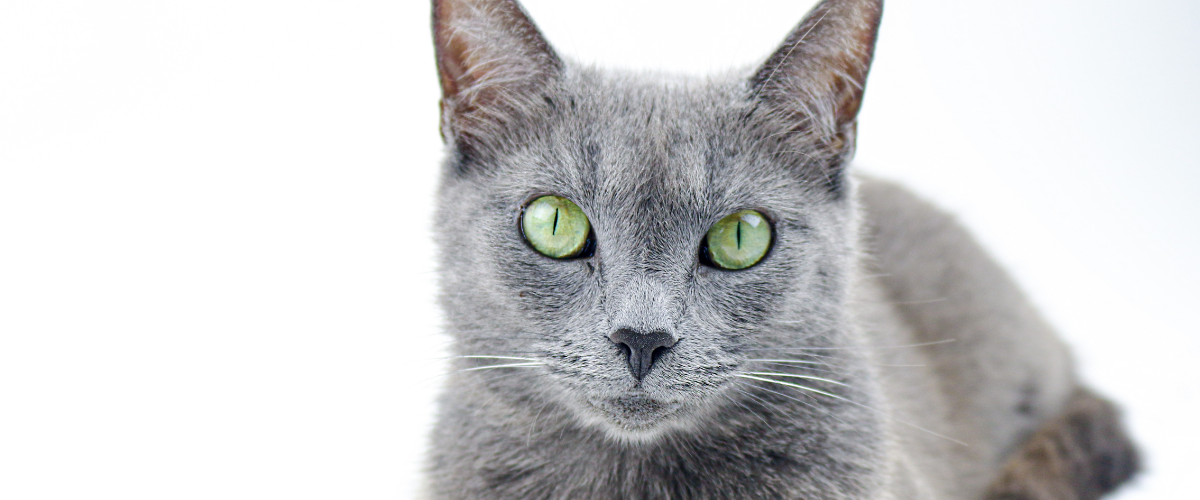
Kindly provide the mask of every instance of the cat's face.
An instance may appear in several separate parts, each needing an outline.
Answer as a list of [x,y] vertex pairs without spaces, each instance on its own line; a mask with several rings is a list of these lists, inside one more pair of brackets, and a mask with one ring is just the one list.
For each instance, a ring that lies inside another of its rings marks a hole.
[[[788,168],[781,168],[780,156],[760,148],[761,135],[744,118],[751,108],[736,85],[696,89],[604,79],[582,71],[569,78],[545,109],[536,132],[504,151],[473,160],[464,172],[451,164],[438,223],[446,256],[447,303],[494,336],[477,354],[528,357],[546,364],[530,374],[538,374],[584,417],[632,432],[648,430],[714,402],[749,356],[777,324],[778,311],[836,303],[848,205],[823,183],[813,183],[802,155],[790,155]],[[545,194],[567,198],[579,206],[590,224],[595,248],[584,258],[555,259],[540,253],[527,242],[518,223],[527,204]],[[767,255],[754,266],[740,270],[723,270],[701,255],[707,232],[722,218],[747,208],[761,213],[773,234]],[[659,352],[640,382],[629,366],[633,349],[613,341],[612,335],[623,328],[642,334],[664,332],[678,342]],[[787,324],[786,331],[801,335],[819,335],[830,311],[811,311],[802,325]]]
[[[500,90],[485,87],[469,71],[456,75],[480,49],[442,66],[449,111],[444,125],[451,148],[445,168],[436,227],[442,254],[442,300],[464,369],[499,397],[569,409],[582,423],[597,425],[623,440],[652,437],[666,429],[696,425],[721,405],[740,404],[739,384],[777,347],[836,344],[852,233],[850,191],[841,168],[853,142],[853,125],[838,118],[839,102],[815,100],[800,104],[780,100],[772,79],[797,87],[786,56],[756,73],[703,82],[618,76],[567,65],[532,38],[527,20],[492,31],[480,12],[514,22],[508,2],[496,0],[495,12],[470,11],[458,32],[496,38],[529,52],[514,59],[512,45],[498,58],[480,59],[496,82],[523,82]],[[588,244],[565,258],[555,258],[538,249],[523,225],[530,204],[548,194],[577,204],[590,229]],[[763,256],[742,270],[712,257],[710,230],[729,215],[749,210]],[[456,44],[452,36],[440,50],[443,60]],[[501,73],[504,63],[516,68],[509,74]]]

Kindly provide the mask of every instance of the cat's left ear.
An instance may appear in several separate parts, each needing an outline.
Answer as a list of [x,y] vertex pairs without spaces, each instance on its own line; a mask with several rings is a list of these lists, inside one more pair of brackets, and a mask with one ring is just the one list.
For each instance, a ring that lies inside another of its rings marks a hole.
[[836,148],[844,148],[846,156],[852,151],[855,120],[861,104],[866,81],[872,59],[882,12],[883,0],[822,0],[785,40],[782,45],[755,74],[750,82],[753,96],[798,122],[795,126]]
[[554,80],[562,72],[562,62],[516,0],[433,0],[433,28],[437,62],[442,90],[443,132],[447,139],[457,139],[474,142],[500,130],[523,108],[534,102],[540,90]]

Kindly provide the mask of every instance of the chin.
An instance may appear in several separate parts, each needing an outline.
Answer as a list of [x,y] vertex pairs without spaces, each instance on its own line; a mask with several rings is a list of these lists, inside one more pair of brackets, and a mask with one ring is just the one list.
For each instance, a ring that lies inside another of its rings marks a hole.
[[608,437],[623,442],[643,443],[652,441],[669,431],[682,429],[688,427],[689,417],[692,412],[688,406],[683,403],[674,401],[664,401],[641,394],[636,394],[587,399],[584,419],[587,423],[604,431]]

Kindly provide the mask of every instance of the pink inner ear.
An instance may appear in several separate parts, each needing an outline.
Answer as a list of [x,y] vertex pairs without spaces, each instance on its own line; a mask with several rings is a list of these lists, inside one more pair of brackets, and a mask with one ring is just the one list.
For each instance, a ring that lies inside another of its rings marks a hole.
[[460,83],[462,78],[467,73],[466,54],[470,47],[461,36],[455,36],[453,24],[462,17],[458,15],[463,7],[459,1],[449,0],[437,0],[433,8],[436,55],[444,97],[449,98],[456,96],[463,87]]
[[459,59],[459,53],[456,52],[460,44],[448,43],[452,50],[443,52],[439,51],[438,58],[438,62],[441,69],[440,77],[444,96],[452,96],[457,94],[459,90],[458,82],[464,73],[464,69]]
[[434,31],[437,59],[443,93],[444,113],[456,135],[496,124],[489,122],[503,121],[510,108],[519,107],[519,100],[548,82],[560,67],[559,59],[515,0],[435,0],[434,5]]

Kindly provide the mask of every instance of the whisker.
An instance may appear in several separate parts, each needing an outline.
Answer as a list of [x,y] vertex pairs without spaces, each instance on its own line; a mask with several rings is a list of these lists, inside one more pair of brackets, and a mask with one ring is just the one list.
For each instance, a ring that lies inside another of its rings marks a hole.
[[[766,418],[758,412],[754,412],[750,408],[726,393],[724,396],[732,402],[760,420],[769,428],[777,432],[776,430]],[[737,388],[738,392],[757,400],[758,398],[746,391]],[[760,406],[769,411],[775,410],[773,408],[769,408],[761,402],[756,401]]]
[[955,439],[932,431],[900,419],[890,414],[843,397],[813,388],[798,384],[738,373],[732,374],[738,377],[772,383],[794,388],[822,395],[852,404],[888,417],[897,422],[937,437],[942,438],[963,446],[970,446],[965,443]]
[[514,360],[530,361],[532,362],[540,360],[533,358],[506,356],[471,355],[463,355],[461,356],[454,356],[444,359],[491,359]]
[[526,437],[526,442],[525,446],[529,448],[532,441],[532,436],[535,428],[537,428],[537,424],[541,414],[550,406],[550,403],[544,403],[532,421],[528,429]]
[[788,348],[768,348],[746,349],[744,351],[765,351],[769,350],[784,351],[824,351],[829,350],[880,349],[891,349],[908,348],[928,346],[944,344],[957,341],[957,339],[945,339],[943,340],[903,345],[887,346],[848,347],[820,347]]
[[767,363],[790,364],[824,365],[824,363],[817,361],[794,360],[778,359],[747,359],[747,361],[762,362]]
[[824,378],[805,375],[783,373],[767,372],[744,372],[750,375],[773,376],[810,380],[823,382],[851,388],[852,387],[844,383]]
[[521,363],[507,364],[483,366],[464,369],[457,371],[464,372],[492,369],[505,368],[513,368],[534,367],[546,365],[544,363],[538,362],[536,363]]
[[799,360],[779,359],[774,361],[783,364],[787,364],[790,362],[796,362],[796,364],[812,364],[821,365],[827,368],[831,372],[837,373],[838,364],[849,361],[840,357],[803,352],[797,353],[790,353],[784,352],[775,354],[783,356],[801,356],[812,359],[811,361],[807,360]]
[[[836,373],[835,367],[824,361],[789,360],[781,359],[747,359],[747,361],[753,361],[768,364],[775,364],[787,366],[795,364],[812,365],[826,366],[830,370],[822,370]],[[886,367],[925,367],[928,365],[922,364],[893,364],[871,363],[873,366]],[[809,354],[795,354],[800,355],[818,357],[833,360],[841,360],[838,358]]]
[[[498,354],[543,354],[546,352],[543,350],[514,350],[500,349],[498,350],[491,347],[482,347],[482,349],[491,352]],[[474,347],[480,347],[479,345]],[[467,349],[468,351],[473,349]]]
[[498,331],[494,329],[478,328],[444,328],[441,333],[458,336],[461,338],[498,338],[533,339],[540,338],[533,332],[510,332]]
[[792,364],[779,363],[765,362],[766,365],[773,365],[779,367],[785,367],[801,369],[808,371],[822,372],[836,375],[840,375],[842,373],[834,367],[823,363],[817,363],[825,367],[803,365],[805,366],[799,366]]
[[813,388],[793,383],[766,378],[740,373],[734,373],[733,375],[738,377],[778,384],[803,390],[827,396],[828,397],[847,402],[857,404],[852,401],[837,395],[833,394]]
[[833,412],[828,409],[819,406],[790,395],[756,384],[750,384],[750,386],[762,391],[768,392],[791,400],[799,403],[816,411],[818,411],[849,427],[851,425],[840,418]]
[[[496,368],[517,368],[542,366],[546,363],[518,363],[495,365],[481,366],[458,370],[450,370],[432,375],[422,380],[421,383],[432,382],[439,379],[444,379],[458,373],[470,371],[475,371]],[[511,372],[506,374],[486,380],[489,381],[510,376],[518,372]]]

